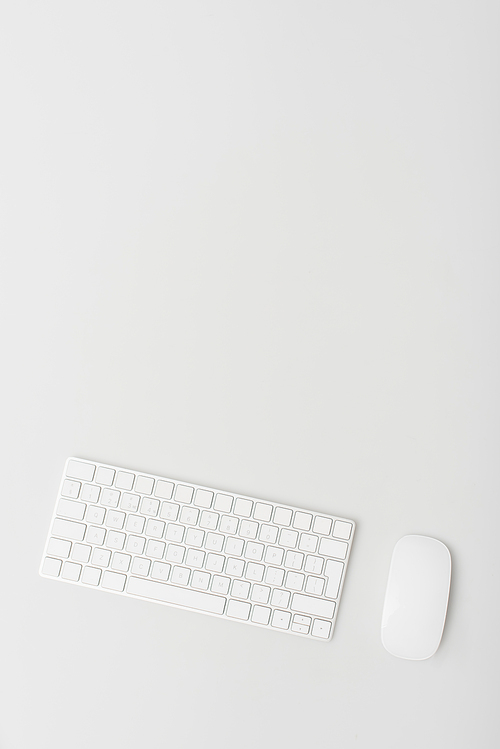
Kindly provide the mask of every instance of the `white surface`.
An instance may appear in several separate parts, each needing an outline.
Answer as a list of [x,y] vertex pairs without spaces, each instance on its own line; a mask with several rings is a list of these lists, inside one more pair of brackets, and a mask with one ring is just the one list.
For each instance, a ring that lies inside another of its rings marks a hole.
[[398,657],[414,660],[423,660],[433,656],[437,650],[441,640],[447,612],[451,577],[451,558],[448,548],[439,540],[420,535],[406,535],[396,543],[391,560],[382,616],[381,635],[383,644],[387,651]]
[[[356,2],[21,2],[3,2],[0,12],[1,139],[2,425],[3,489],[1,543],[3,609],[0,747],[4,749],[67,749],[120,747],[151,746],[373,749],[495,746],[499,739],[498,468],[499,109],[498,4],[493,1]],[[357,532],[334,639],[326,645],[43,580],[38,567],[63,462],[71,453],[354,518]],[[455,565],[446,630],[437,655],[419,664],[390,657],[380,641],[380,623],[390,558],[396,540],[409,532],[437,537],[449,547]]]

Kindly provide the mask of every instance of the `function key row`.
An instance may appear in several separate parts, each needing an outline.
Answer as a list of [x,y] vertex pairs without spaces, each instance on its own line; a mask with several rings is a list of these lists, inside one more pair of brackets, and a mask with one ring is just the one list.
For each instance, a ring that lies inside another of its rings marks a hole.
[[72,459],[68,461],[66,472],[67,479],[77,479],[87,482],[93,482],[98,485],[108,487],[114,486],[119,490],[129,491],[133,489],[137,493],[144,495],[152,495],[156,483],[155,495],[164,499],[170,499],[174,488],[174,483],[148,476],[140,475],[127,471],[117,470],[113,468],[102,466],[97,467],[93,464]]
[[[315,533],[326,536],[330,535],[348,541],[352,533],[352,524],[347,522],[288,508],[222,493],[215,493],[209,489],[197,488],[184,484],[132,473],[72,459],[68,461],[66,473],[67,478],[63,483],[62,495],[74,499],[78,498],[87,502],[97,502],[101,494],[100,503],[108,506],[117,507],[120,492],[135,492],[127,496],[131,505],[128,509],[134,511],[133,505],[139,502],[139,496],[151,497],[150,502],[155,504],[159,500],[174,500],[185,505],[192,504],[205,509],[212,509],[244,518],[251,518],[263,522],[273,522],[277,525]],[[93,481],[93,484],[84,484],[82,489],[81,481]]]

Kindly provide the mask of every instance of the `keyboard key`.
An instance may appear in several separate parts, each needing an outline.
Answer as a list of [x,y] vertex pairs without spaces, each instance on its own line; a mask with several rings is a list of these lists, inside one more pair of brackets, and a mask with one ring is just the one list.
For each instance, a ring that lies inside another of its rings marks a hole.
[[153,537],[158,539],[162,538],[166,525],[164,521],[154,519],[150,518],[146,523],[146,527],[145,534],[148,536]]
[[145,515],[157,517],[158,512],[160,504],[159,500],[147,497],[142,499],[141,508],[141,513]]
[[347,555],[348,544],[344,542],[326,538],[322,538],[320,542],[319,549],[319,553],[325,556],[336,557],[341,559],[345,559]]
[[284,609],[288,607],[290,599],[290,592],[285,590],[273,589],[271,596],[271,600],[270,602],[272,606],[276,606]]
[[306,581],[305,592],[317,596],[321,596],[323,593],[325,582],[322,578],[312,576],[308,576]]
[[88,484],[84,484],[81,492],[80,499],[86,502],[97,503],[99,499],[100,491],[100,487],[98,486]]
[[106,532],[105,528],[92,526],[88,528],[87,533],[85,539],[88,543],[99,546],[103,544],[105,538]]
[[247,541],[244,555],[246,559],[249,559],[253,561],[260,562],[262,559],[264,552],[264,545],[259,543]]
[[123,549],[126,537],[124,533],[109,530],[107,534],[106,543],[106,547],[119,550]]
[[185,527],[179,524],[168,523],[166,527],[165,537],[167,540],[174,541],[181,543],[184,537]]
[[263,625],[268,625],[271,613],[271,609],[261,606],[257,605],[253,607],[252,616],[252,622]]
[[59,559],[49,558],[51,557],[46,557],[43,562],[42,569],[42,574],[51,576],[56,577],[59,575],[61,569],[62,563]]
[[277,507],[274,514],[274,521],[277,525],[286,526],[290,526],[293,513],[292,514],[292,510],[285,508]]
[[101,524],[103,523],[106,511],[103,507],[99,506],[92,506],[92,505],[87,508],[86,517],[87,522],[95,524]]
[[179,484],[177,487],[175,494],[175,501],[187,504],[191,503],[193,495],[193,488],[185,485]]
[[279,531],[278,527],[274,526],[266,525],[262,525],[259,535],[259,539],[269,544],[275,544],[277,540]]
[[200,513],[199,509],[191,505],[187,505],[182,507],[179,519],[180,523],[193,526],[197,525]]
[[207,533],[205,543],[205,549],[218,552],[222,551],[224,543],[224,536],[214,533]]
[[329,639],[330,635],[331,627],[331,622],[318,619],[317,618],[314,622],[312,630],[312,635],[324,639]]
[[126,515],[122,512],[118,511],[108,511],[105,523],[106,527],[121,530],[124,524]]
[[151,567],[151,562],[149,559],[141,557],[135,557],[133,560],[131,570],[132,574],[136,575],[140,575],[147,576]]
[[196,528],[189,527],[186,532],[185,543],[191,546],[200,547],[203,545],[204,540],[205,536],[205,532]]
[[266,571],[265,577],[265,581],[270,585],[280,587],[283,583],[285,572],[282,568],[268,567]]
[[[169,544],[166,553],[165,557],[168,561],[175,562],[180,564],[183,562],[185,550],[184,547],[172,544]],[[160,553],[160,558],[162,556]]]
[[53,523],[52,532],[53,536],[60,536],[64,538],[79,541],[83,540],[86,529],[86,525],[72,521],[56,518]]
[[92,481],[95,471],[95,465],[75,460],[69,460],[67,465],[66,474],[70,478],[80,479],[87,482]]
[[63,579],[74,581],[78,581],[81,573],[82,567],[81,565],[70,561],[66,561],[63,566],[63,569],[61,575]]
[[316,516],[313,525],[313,529],[314,533],[325,535],[329,535],[332,527],[332,521],[331,519],[319,516]]
[[278,547],[273,547],[269,546],[271,547],[267,547],[265,555],[265,560],[268,564],[272,564],[277,566],[281,565],[283,560],[284,554],[284,550]]
[[213,492],[206,490],[201,489],[197,489],[195,494],[194,503],[197,507],[209,508],[211,507],[213,496]]
[[154,483],[154,479],[149,477],[143,476],[137,476],[135,484],[135,491],[142,495],[151,495],[153,490]]
[[298,538],[298,532],[293,530],[289,530],[283,529],[280,534],[280,538],[279,541],[280,545],[291,548],[295,548],[297,544]]
[[295,570],[300,570],[302,567],[304,557],[304,553],[292,551],[287,551],[285,556],[284,567]]
[[253,502],[250,500],[238,497],[235,502],[234,510],[233,511],[235,515],[245,517],[247,518],[251,516],[252,512]]
[[154,495],[162,499],[171,499],[173,492],[174,488],[174,484],[171,482],[161,480],[157,480]]
[[312,514],[297,511],[294,516],[293,523],[293,527],[300,530],[309,531],[313,518]]
[[332,534],[333,536],[347,540],[349,539],[352,531],[352,524],[347,522],[337,520],[334,525],[334,528]]
[[85,564],[89,561],[92,549],[90,545],[75,543],[72,550],[71,557],[72,560]]
[[171,578],[171,582],[180,585],[188,585],[189,579],[191,572],[189,568],[177,566],[174,566],[172,571]]
[[[145,555],[149,557],[159,559],[163,558],[165,551],[166,546],[165,542],[153,539],[150,539],[147,543],[146,548]],[[170,559],[171,562],[175,560]],[[182,548],[181,546],[176,548]],[[183,548],[181,552],[184,552]],[[181,559],[176,561],[182,561]]]
[[212,553],[208,553],[206,559],[205,568],[210,571],[218,573],[222,572],[224,567],[225,561],[225,556],[219,555]]
[[282,629],[288,629],[290,622],[291,618],[291,614],[286,611],[274,610],[271,622],[271,626]]
[[225,548],[225,553],[235,556],[242,556],[245,544],[244,539],[234,538],[227,538]]
[[65,558],[69,557],[71,546],[71,542],[63,539],[50,538],[47,548],[47,553],[58,557]]
[[202,571],[197,570],[192,573],[191,587],[203,590],[208,590],[210,581],[210,574]]
[[239,619],[244,620],[248,620],[250,614],[251,606],[248,602],[233,600],[228,601],[227,614],[230,617]]
[[133,595],[140,596],[162,602],[215,614],[222,614],[225,607],[226,599],[222,597],[191,589],[178,587],[167,584],[140,578],[130,577],[127,586],[127,591]]
[[296,623],[292,620],[292,625],[291,627],[292,631],[297,632],[295,633],[307,634],[309,631],[309,626]]
[[69,480],[64,480],[61,492],[63,496],[76,499],[79,494],[81,486],[80,482]]
[[139,505],[140,500],[140,496],[136,494],[132,494],[127,492],[123,492],[120,503],[120,508],[125,511],[130,512],[137,512]]
[[324,561],[321,557],[309,555],[306,558],[305,567],[305,571],[319,575],[321,574],[323,569]]
[[311,621],[312,621],[311,617],[297,614],[295,614],[293,618],[293,623],[296,624],[301,624],[308,627],[311,625]]
[[222,595],[226,595],[229,591],[231,580],[227,577],[217,575],[213,575],[211,588],[212,592],[221,594]]
[[133,515],[128,515],[126,525],[126,530],[133,533],[137,534],[141,534],[143,532],[145,524],[145,519],[143,516]]
[[98,485],[99,484],[107,486],[112,486],[115,474],[115,470],[110,468],[100,466],[97,470],[95,481]]
[[219,516],[217,513],[211,512],[204,510],[202,513],[199,525],[203,528],[211,530],[216,530],[218,524]]
[[256,539],[259,527],[257,522],[246,520],[242,520],[240,524],[239,535],[251,539]]
[[112,489],[104,489],[104,487],[101,491],[100,500],[101,505],[108,506],[106,507],[116,508],[118,505],[120,495],[119,491]]
[[335,609],[335,603],[330,601],[297,593],[294,592],[290,608],[294,611],[332,619]]
[[258,564],[253,562],[249,562],[246,567],[245,574],[246,579],[251,580],[257,582],[261,582],[263,578],[265,569],[264,565]]
[[287,572],[285,586],[286,587],[293,590],[301,591],[303,587],[305,578],[304,574],[300,573],[292,572]]
[[220,512],[228,513],[231,512],[232,505],[233,501],[233,497],[227,494],[217,493],[214,505],[214,509]]
[[272,512],[273,508],[272,505],[261,503],[256,503],[253,514],[253,516],[256,520],[261,521],[266,523],[270,521],[272,516]]
[[250,583],[248,583],[244,580],[234,580],[231,590],[231,595],[237,598],[247,598],[250,594]]
[[118,471],[116,477],[115,482],[115,486],[119,489],[127,491],[130,491],[133,487],[135,477],[133,473],[130,473],[122,471]]
[[205,553],[203,550],[195,548],[189,548],[187,551],[185,562],[187,566],[201,568],[204,566],[205,558]]
[[144,549],[146,540],[144,537],[139,536],[129,535],[127,539],[126,547],[126,551],[136,555],[141,555]]
[[300,537],[299,545],[299,549],[315,554],[314,553],[316,550],[318,542],[318,537],[306,533],[302,533]]
[[106,570],[103,574],[101,585],[102,588],[104,588],[120,592],[124,591],[125,584],[127,579],[127,575]]
[[127,572],[129,568],[131,560],[131,556],[123,553],[115,552],[112,559],[111,568],[123,572]]
[[240,559],[228,558],[226,562],[225,572],[232,577],[239,577],[243,575],[245,565],[244,561]]
[[252,588],[251,599],[254,602],[266,604],[269,599],[271,589],[267,586],[260,585],[254,584]]
[[81,578],[81,582],[89,585],[98,586],[100,579],[102,573],[100,569],[88,566],[89,567],[84,567],[83,572]]
[[105,549],[95,548],[92,555],[92,564],[101,567],[106,567],[109,565],[111,557],[111,551]]
[[179,509],[179,505],[174,504],[169,502],[163,502],[161,508],[160,513],[160,517],[166,520],[174,521],[177,520]]
[[340,583],[344,567],[343,563],[330,559],[326,561],[325,571],[325,575],[327,578],[327,585],[325,593],[326,597],[331,598],[337,598]]
[[167,563],[163,562],[155,561],[152,568],[151,573],[151,577],[154,579],[166,581],[169,577],[171,569],[171,565]]
[[221,517],[219,529],[226,534],[236,534],[238,528],[239,522],[238,518],[227,516],[225,515]]

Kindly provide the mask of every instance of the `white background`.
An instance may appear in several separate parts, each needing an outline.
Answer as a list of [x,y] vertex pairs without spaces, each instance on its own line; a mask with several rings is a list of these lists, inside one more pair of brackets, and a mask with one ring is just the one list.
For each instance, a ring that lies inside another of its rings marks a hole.
[[[0,679],[0,749],[96,749],[144,747],[271,749],[425,749],[492,747],[499,741],[498,700],[499,346],[499,6],[495,0],[191,2],[86,2],[3,2],[0,13],[1,347],[2,443]],[[71,454],[353,518],[358,527],[334,639],[324,644],[44,579],[37,572],[64,462]],[[396,540],[409,532],[433,535],[450,546],[454,580],[442,647],[428,662],[394,659],[381,646],[379,628],[390,557]]]

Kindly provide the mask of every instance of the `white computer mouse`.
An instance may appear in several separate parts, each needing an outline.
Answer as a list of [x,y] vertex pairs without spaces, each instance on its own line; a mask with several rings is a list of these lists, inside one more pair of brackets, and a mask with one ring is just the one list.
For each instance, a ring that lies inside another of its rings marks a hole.
[[451,576],[451,556],[449,550],[442,542],[430,537],[418,535],[407,535],[400,539],[395,546],[392,557],[383,611],[381,635],[383,644],[387,651],[397,657],[414,660],[424,660],[434,655],[440,643],[446,618]]

